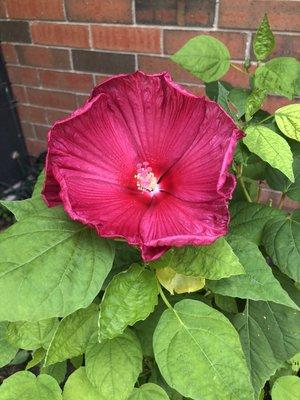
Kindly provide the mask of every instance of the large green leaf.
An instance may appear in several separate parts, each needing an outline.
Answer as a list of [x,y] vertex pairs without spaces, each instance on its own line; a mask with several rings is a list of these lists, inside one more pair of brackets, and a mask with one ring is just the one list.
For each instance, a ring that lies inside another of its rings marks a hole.
[[211,82],[217,80],[226,74],[230,66],[230,54],[226,46],[221,42],[213,37],[205,35],[201,35],[191,39],[176,53],[170,58],[188,71],[205,82]]
[[270,207],[260,204],[246,202],[240,201],[235,201],[230,203],[230,212],[231,216],[230,227],[230,233],[236,235],[242,236],[247,239],[259,245],[261,242],[263,229],[267,221],[277,216],[286,215],[283,211]]
[[43,374],[37,377],[30,372],[26,371],[20,371],[6,379],[0,387],[0,399],[3,400],[47,400],[62,400],[61,390],[58,384],[55,379],[47,375]]
[[57,316],[65,316],[80,308],[85,307],[90,304],[100,289],[111,267],[114,253],[109,241],[98,237],[95,232],[85,226],[70,220],[60,208],[47,210],[18,222],[0,235],[0,319],[12,321],[34,321]]
[[133,393],[129,396],[128,400],[169,400],[169,398],[165,391],[159,386],[155,384],[151,383],[147,383],[138,388],[134,388]]
[[270,266],[266,262],[257,245],[242,237],[231,237],[229,242],[239,259],[245,270],[245,275],[233,276],[216,281],[208,281],[208,286],[213,292],[233,297],[256,300],[272,301],[276,303],[281,304],[297,309],[299,308],[290,298],[286,292],[282,288],[277,280],[272,273]]
[[261,89],[255,88],[247,98],[246,100],[245,109],[245,118],[247,122],[251,120],[253,116],[261,107],[263,103],[267,96],[267,92],[265,89]]
[[212,244],[207,246],[187,246],[179,248],[173,248],[158,260],[152,263],[151,266],[158,268],[170,267],[178,273],[184,275],[202,277],[209,279],[219,279],[233,275],[243,274],[244,272],[243,268],[227,241],[222,237]]
[[149,314],[153,311],[158,299],[158,288],[156,278],[154,272],[146,269],[137,264],[133,264],[130,269],[115,276],[107,287],[100,306],[99,329],[99,336],[100,340],[111,339],[122,333],[128,325],[134,325],[137,321],[146,319]]
[[251,380],[257,396],[265,383],[285,361],[289,359],[299,351],[300,345],[300,313],[290,308],[269,302],[251,301],[247,301],[246,307],[243,313],[237,315],[233,318],[233,322],[239,333],[242,345],[251,375]]
[[102,396],[98,391],[90,382],[87,377],[85,368],[81,367],[72,373],[69,377],[64,387],[63,394],[63,400],[103,400],[108,398]]
[[275,111],[275,119],[278,126],[281,131],[287,136],[295,140],[300,141],[300,104],[292,104],[282,107]]
[[97,324],[99,312],[98,306],[92,303],[88,308],[78,310],[74,313],[62,319],[48,349],[45,362],[45,365],[49,365],[78,356],[84,353],[87,347],[89,340],[93,333],[97,332]]
[[271,257],[273,261],[278,267],[283,272],[289,276],[297,282],[300,282],[300,211],[298,210],[289,215],[284,217],[277,217],[270,220],[266,225],[264,229],[263,243],[267,252]]
[[299,86],[300,66],[300,62],[294,58],[290,57],[279,57],[271,60],[256,69],[254,83],[256,88],[262,89],[266,89],[270,94],[277,94],[282,95],[290,99],[299,94]]
[[254,53],[257,59],[257,60],[261,61],[265,59],[273,50],[275,45],[275,39],[270,27],[268,19],[267,14],[265,14],[258,29],[254,38],[253,47]]
[[184,396],[197,400],[229,400],[252,400],[253,396],[248,370],[236,331],[223,314],[199,301],[191,300],[183,300],[176,304],[174,310],[166,310],[163,314],[155,331],[153,339],[155,358],[161,372],[167,383]]
[[249,150],[271,165],[273,167],[278,169],[288,177],[293,183],[294,179],[292,164],[293,164],[293,155],[289,145],[286,140],[277,134],[272,130],[262,125],[258,125],[254,126],[249,126],[246,130],[246,136],[243,140]]
[[109,340],[105,340],[99,344],[96,334],[92,336],[90,343],[86,352],[86,369],[87,377],[100,393],[100,398],[108,399],[121,400],[126,400],[132,391],[138,376],[142,369],[142,353],[140,344],[137,338],[131,331],[127,330],[122,335]]
[[272,393],[272,400],[299,400],[300,390],[300,378],[297,376],[283,376],[276,380],[272,388],[271,395]]
[[18,350],[18,348],[17,347],[12,345],[6,338],[6,332],[8,324],[7,322],[0,322],[0,368],[1,368],[10,362],[15,356]]
[[279,171],[269,166],[266,169],[266,179],[268,184],[272,189],[277,190],[283,192],[287,196],[292,199],[300,202],[300,158],[294,156],[293,166],[294,176],[295,180],[293,184],[286,176]]
[[9,323],[6,333],[7,340],[12,344],[17,347],[28,350],[35,350],[41,347],[48,348],[50,342],[58,325],[58,318],[51,318],[49,319],[43,320],[35,322],[13,322]]
[[65,376],[67,372],[67,361],[63,361],[63,362],[56,363],[49,366],[42,367],[40,371],[41,374],[46,374],[51,376],[60,384],[65,380]]

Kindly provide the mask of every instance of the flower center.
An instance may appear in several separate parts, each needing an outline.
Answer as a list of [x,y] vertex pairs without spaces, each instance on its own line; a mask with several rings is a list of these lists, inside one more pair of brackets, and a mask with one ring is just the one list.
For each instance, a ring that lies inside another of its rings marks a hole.
[[150,167],[148,162],[143,162],[142,164],[140,163],[137,164],[137,173],[135,177],[137,181],[137,188],[143,192],[145,191],[152,192],[153,192],[158,189],[157,180],[153,172],[152,173],[152,168]]

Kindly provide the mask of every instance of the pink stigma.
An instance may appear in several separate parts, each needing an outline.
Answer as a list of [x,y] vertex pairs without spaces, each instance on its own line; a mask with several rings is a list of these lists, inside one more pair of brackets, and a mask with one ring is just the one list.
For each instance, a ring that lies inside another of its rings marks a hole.
[[142,164],[140,163],[137,164],[137,175],[136,173],[135,177],[137,180],[137,188],[143,192],[145,191],[152,192],[156,191],[158,189],[157,180],[153,172],[151,167],[149,167],[149,163],[147,162],[143,162]]

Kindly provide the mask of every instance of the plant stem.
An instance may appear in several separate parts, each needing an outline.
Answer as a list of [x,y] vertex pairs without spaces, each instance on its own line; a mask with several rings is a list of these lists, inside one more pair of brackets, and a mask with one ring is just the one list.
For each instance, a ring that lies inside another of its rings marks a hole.
[[165,295],[159,282],[157,280],[157,282],[159,293],[162,299],[166,305],[170,310],[174,311],[173,307],[171,305],[167,299]]
[[249,73],[243,70],[234,64],[232,63],[229,64],[235,69],[244,74],[248,76],[249,74]]
[[286,197],[286,193],[282,193],[280,201],[278,207],[278,209],[281,209],[284,203]]
[[253,126],[258,125],[259,125],[264,122],[274,117],[274,114],[272,114],[262,120],[260,121],[256,124]]
[[248,202],[252,202],[251,196],[249,194],[245,185],[242,174],[243,170],[243,166],[244,165],[241,164],[237,165],[237,178],[242,188],[244,194]]

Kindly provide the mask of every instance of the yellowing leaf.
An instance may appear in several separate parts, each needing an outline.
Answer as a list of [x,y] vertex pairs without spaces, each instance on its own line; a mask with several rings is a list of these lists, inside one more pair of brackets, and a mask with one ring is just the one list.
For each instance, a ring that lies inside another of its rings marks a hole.
[[167,267],[165,268],[161,268],[156,271],[157,277],[162,286],[164,286],[171,294],[178,293],[177,294],[194,292],[203,288],[205,284],[205,279],[201,277],[188,276],[176,273],[171,267]]

